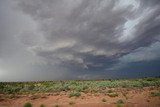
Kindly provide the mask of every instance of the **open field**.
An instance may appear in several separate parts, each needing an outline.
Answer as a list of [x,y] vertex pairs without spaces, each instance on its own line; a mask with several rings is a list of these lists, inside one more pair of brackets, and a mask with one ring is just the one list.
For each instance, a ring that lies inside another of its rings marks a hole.
[[[34,107],[89,107],[160,107],[160,78],[143,78],[139,79],[131,79],[109,80],[87,81],[55,81],[33,82],[20,82],[0,83],[0,107],[23,107],[26,103],[30,104]],[[27,105],[26,107],[31,107],[31,106]]]

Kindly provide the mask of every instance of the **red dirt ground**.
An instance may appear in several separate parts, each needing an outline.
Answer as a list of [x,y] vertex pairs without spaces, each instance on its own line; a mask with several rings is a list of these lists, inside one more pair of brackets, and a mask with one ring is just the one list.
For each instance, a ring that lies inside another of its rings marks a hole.
[[[156,91],[160,91],[160,87],[148,87],[140,89],[138,88],[133,89],[121,88],[113,88],[111,89],[118,93],[118,96],[116,97],[110,97],[104,93],[81,93],[81,96],[79,97],[73,97],[69,98],[67,92],[55,93],[38,93],[34,94],[16,95],[8,95],[0,94],[0,107],[23,107],[23,106],[25,102],[29,102],[32,103],[33,107],[40,107],[40,104],[44,104],[45,106],[46,107],[56,107],[55,105],[59,105],[57,107],[160,107],[160,98],[159,96],[155,97],[151,96],[151,94],[149,93]],[[118,100],[121,99],[124,101],[124,104],[118,105],[116,103],[117,99]],[[103,102],[102,99],[106,99],[106,102]]]

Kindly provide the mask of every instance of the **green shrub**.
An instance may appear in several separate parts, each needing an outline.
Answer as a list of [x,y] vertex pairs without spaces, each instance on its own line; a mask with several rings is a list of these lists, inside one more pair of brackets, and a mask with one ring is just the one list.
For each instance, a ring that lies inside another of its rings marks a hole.
[[113,93],[113,91],[112,90],[108,90],[107,93]]
[[116,93],[108,93],[107,95],[110,97],[117,97],[119,95]]
[[29,86],[28,84],[28,90],[33,90],[35,88],[34,84],[30,84]]
[[155,97],[156,96],[160,96],[160,92],[151,92],[151,96]]
[[25,103],[23,107],[32,107],[32,104],[30,102],[26,102],[28,103]]
[[73,97],[74,96],[78,97],[82,94],[81,93],[77,91],[74,91],[70,93],[69,96],[69,97]]
[[123,100],[121,99],[120,99],[115,103],[118,104],[124,104]]

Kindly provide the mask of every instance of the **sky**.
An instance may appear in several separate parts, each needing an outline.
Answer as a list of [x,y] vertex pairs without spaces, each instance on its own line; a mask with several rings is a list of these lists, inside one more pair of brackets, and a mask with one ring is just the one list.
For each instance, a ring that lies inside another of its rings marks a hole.
[[160,76],[160,0],[0,0],[0,81],[31,81],[54,80],[75,80],[101,79],[124,78],[149,77],[156,76]]

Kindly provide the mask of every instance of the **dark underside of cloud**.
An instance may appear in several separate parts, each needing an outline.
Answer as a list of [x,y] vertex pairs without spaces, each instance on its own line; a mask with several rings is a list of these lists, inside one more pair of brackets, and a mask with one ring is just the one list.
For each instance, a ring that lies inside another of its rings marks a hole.
[[[25,73],[28,76],[23,80],[41,80],[64,79],[96,79],[113,78],[134,77],[155,76],[160,75],[160,66],[159,68],[160,60],[160,0],[81,0],[17,0],[11,2],[12,12],[7,14],[16,14],[20,16],[13,15],[15,19],[13,19],[2,17],[0,23],[4,23],[3,25],[9,26],[12,25],[8,34],[5,27],[0,25],[0,27],[4,29],[0,34],[0,65],[2,62],[2,68],[5,69],[7,65],[13,65],[10,67],[13,71],[8,69],[8,73],[17,71],[23,77]],[[5,11],[6,7],[1,9],[0,13],[6,15],[5,12],[10,11],[9,9]],[[16,80],[16,74],[11,80]],[[18,23],[17,27],[13,28],[16,23]],[[19,68],[18,64],[23,65]],[[13,52],[14,56],[9,54]],[[8,48],[10,49],[6,49],[6,43]],[[19,77],[17,80],[22,80]],[[17,60],[16,64],[13,63]],[[14,33],[14,36],[10,35]],[[26,69],[23,72],[22,69]]]

